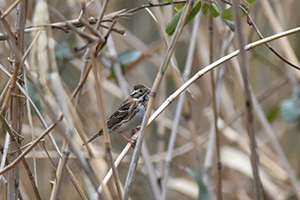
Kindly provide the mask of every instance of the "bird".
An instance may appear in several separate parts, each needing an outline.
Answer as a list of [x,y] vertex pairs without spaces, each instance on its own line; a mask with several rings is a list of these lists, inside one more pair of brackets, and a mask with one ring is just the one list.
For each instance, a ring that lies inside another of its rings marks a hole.
[[[123,133],[134,129],[139,126],[142,122],[143,118],[145,114],[151,90],[150,88],[142,84],[135,84],[132,91],[129,97],[123,101],[116,111],[110,116],[106,123],[108,128],[109,133],[116,132],[120,134],[127,142],[131,141]],[[99,136],[103,135],[103,129],[99,129],[101,130],[95,134],[88,139],[87,143],[91,142]]]

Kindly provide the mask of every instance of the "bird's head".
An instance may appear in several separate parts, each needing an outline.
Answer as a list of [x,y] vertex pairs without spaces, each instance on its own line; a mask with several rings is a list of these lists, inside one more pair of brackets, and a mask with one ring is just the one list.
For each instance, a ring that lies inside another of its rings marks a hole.
[[143,101],[147,102],[149,99],[149,95],[151,91],[151,89],[146,86],[141,84],[136,84],[138,85],[135,85],[132,92],[131,91],[131,96],[134,100],[139,101]]

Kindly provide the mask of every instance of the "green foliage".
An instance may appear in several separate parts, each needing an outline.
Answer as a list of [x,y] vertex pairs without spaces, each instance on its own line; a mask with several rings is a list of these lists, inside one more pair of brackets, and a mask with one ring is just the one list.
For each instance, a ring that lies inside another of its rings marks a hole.
[[[250,10],[249,6],[248,6],[244,4],[240,4],[240,6],[244,8],[248,13]],[[246,13],[244,12],[240,9],[239,12],[240,10],[241,14],[243,17],[246,16]]]
[[207,17],[207,13],[209,10],[209,6],[211,6],[207,3],[204,3],[202,8],[202,12],[205,17]]
[[180,11],[183,7],[185,4],[183,3],[179,3],[174,6],[174,11],[175,9],[176,13]]
[[207,12],[209,11],[212,17],[214,17],[214,18],[219,16],[222,11],[219,5],[216,1],[214,1],[210,4],[206,3],[203,4],[202,12],[205,17],[207,17]]
[[[134,50],[127,50],[123,52],[121,52],[118,56],[118,60],[121,66],[122,73],[125,74],[125,70],[127,65],[137,60],[142,54],[140,51]],[[110,77],[115,77],[115,72],[113,67],[111,67],[110,70]]]
[[232,32],[236,31],[235,30],[235,23],[232,21],[228,20],[224,20],[225,24],[229,27]]
[[[217,2],[217,1],[213,0],[211,3],[205,2],[203,3],[202,8],[202,12],[205,17],[207,17],[207,13],[209,12],[211,16],[215,18],[221,15],[222,18],[225,23],[230,29],[231,31],[235,31],[235,25],[233,21],[233,14],[232,7],[222,10],[220,6]],[[174,7],[175,10],[178,11],[173,17],[166,27],[166,30],[167,34],[172,35],[174,32],[181,16],[183,12],[183,8],[185,8],[181,6],[184,4],[179,4]],[[200,10],[201,6],[201,1],[197,0],[199,1],[195,1],[194,5],[190,13],[186,22],[187,25],[196,15]],[[239,4],[247,11],[249,11],[249,7],[245,4]],[[245,0],[249,3],[254,3],[257,1],[255,0]],[[241,10],[240,11],[242,16],[243,16],[247,15]]]
[[128,50],[123,52],[118,55],[118,60],[121,65],[121,66],[125,66],[130,63],[134,62],[136,60],[141,56],[141,52],[136,50]]
[[57,45],[56,44],[55,51],[55,55],[58,60],[61,60],[70,58],[72,55],[71,49],[71,45],[68,43],[65,42]]
[[[230,29],[230,30],[234,32],[235,30],[235,23],[233,21],[234,19],[232,7],[230,7],[228,8],[223,10],[221,14],[221,16],[225,23]],[[249,11],[249,7],[247,5],[243,4],[239,5],[242,6],[247,12]],[[239,10],[241,16],[242,15],[243,17],[247,15],[241,10]]]
[[268,113],[267,118],[267,119],[270,123],[274,121],[280,112],[280,110],[278,106],[277,106],[274,108]]
[[[184,5],[176,14],[175,14],[171,20],[167,25],[166,28],[166,32],[168,35],[172,35],[174,32],[176,28],[182,14],[185,7]],[[193,7],[190,12],[186,20],[185,25],[186,25],[197,15],[200,10],[201,6],[201,2],[202,1],[198,0],[194,3]]]
[[293,94],[291,98],[284,100],[280,105],[280,110],[281,114],[286,121],[289,122],[298,122],[300,118],[300,104],[299,93],[298,95]]
[[223,19],[224,20],[234,21],[233,20],[233,16],[232,7],[230,7],[228,8],[223,10],[221,16]]
[[213,1],[213,2],[209,8],[209,9],[211,13],[212,17],[214,17],[214,18],[219,16],[222,10],[221,9],[219,5],[216,1]]
[[184,170],[192,177],[196,180],[199,190],[199,195],[198,199],[201,200],[208,200],[210,199],[206,187],[203,183],[201,179],[194,170],[190,169],[192,168],[185,167]]

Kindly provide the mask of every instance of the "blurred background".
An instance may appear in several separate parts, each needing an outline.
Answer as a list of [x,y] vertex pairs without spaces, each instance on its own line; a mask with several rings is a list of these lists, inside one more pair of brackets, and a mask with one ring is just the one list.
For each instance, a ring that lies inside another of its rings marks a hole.
[[[145,140],[150,156],[146,158],[141,157],[130,195],[132,199],[155,199],[145,159],[151,162],[154,169],[158,186],[164,178],[166,158],[171,133],[176,131],[177,135],[170,165],[166,199],[216,199],[217,161],[215,142],[215,136],[213,101],[213,93],[216,94],[218,129],[220,136],[220,154],[222,166],[222,189],[223,199],[254,199],[250,152],[243,87],[239,63],[236,57],[214,69],[215,90],[212,89],[211,74],[206,74],[189,87],[181,103],[177,99],[148,127]],[[78,162],[78,154],[84,157],[90,162],[100,184],[109,169],[109,158],[107,157],[103,137],[98,138],[90,144],[92,156],[83,144],[80,134],[88,138],[101,129],[101,121],[95,85],[95,77],[91,71],[76,101],[70,101],[71,94],[78,85],[84,66],[84,56],[87,40],[80,36],[66,25],[59,24],[55,26],[43,26],[40,34],[34,43],[25,62],[35,81],[40,84],[40,92],[34,85],[30,78],[21,83],[49,127],[54,122],[53,117],[65,113],[59,99],[61,95],[65,97],[65,101],[76,129],[71,137],[77,154],[71,153],[67,164],[76,178],[80,187],[88,199],[92,198],[91,182]],[[300,72],[274,54],[263,45],[248,51],[249,65],[249,76],[254,108],[254,126],[260,161],[260,172],[265,199],[297,199],[294,180],[300,180],[299,140],[300,98],[298,82],[300,78]],[[183,4],[166,5],[141,9],[130,13],[125,11],[150,3],[146,1],[124,1],[109,1],[104,17],[106,19],[116,16],[116,24],[106,44],[96,58],[99,79],[102,85],[106,117],[109,117],[126,97],[130,88],[139,83],[151,87],[163,61],[172,36],[165,31],[176,12],[182,8]],[[175,48],[174,55],[160,86],[154,105],[154,111],[177,89],[193,75],[210,64],[210,35],[209,30],[211,10],[204,14],[203,10],[205,3],[211,5],[210,1],[202,1],[201,9],[191,22],[185,26]],[[87,5],[86,14],[90,17],[97,19],[104,1],[81,1],[64,0],[40,1],[29,0],[27,1],[24,45],[26,50],[37,35],[37,31],[29,30],[42,25],[78,19],[82,10],[82,2]],[[247,8],[259,31],[265,37],[300,26],[300,1],[296,0],[283,1],[273,0],[248,1],[241,1]],[[59,162],[59,154],[48,136],[25,156],[42,199],[49,199],[57,173],[56,168]],[[213,60],[217,60],[239,48],[235,34],[225,22],[232,23],[223,12],[231,6],[221,1],[211,1],[220,7],[213,19],[214,29]],[[24,138],[19,145],[24,148],[45,131],[40,119],[22,94],[18,133]],[[299,66],[300,42],[299,33],[269,43],[276,51],[294,65]],[[84,199],[77,191],[68,174],[65,170],[58,199]],[[32,199],[36,198],[24,167],[20,163],[19,199]],[[13,73],[12,50],[7,40],[1,37],[0,46],[0,63],[8,72]],[[111,134],[112,156],[116,159],[126,144],[125,140],[117,134]],[[133,149],[131,149],[118,168],[121,185],[124,186]],[[247,16],[242,19],[247,44],[260,39],[252,27],[247,24]],[[1,150],[1,169],[8,164],[3,157],[7,140],[7,130],[1,122],[0,138]],[[116,189],[113,181],[109,181],[103,195],[103,199],[117,199]],[[59,128],[54,128],[52,135],[60,151],[64,144],[64,139]],[[14,29],[18,14],[15,7],[5,18]],[[3,94],[9,78],[1,68],[0,75],[0,88]],[[8,180],[9,172],[3,174],[0,193],[2,198],[7,199],[6,192],[7,187],[3,180]],[[0,0],[2,12],[6,10],[16,1],[10,0]],[[105,36],[112,22],[103,20],[100,31]],[[11,102],[3,116],[11,123]],[[61,125],[68,131],[72,129],[64,119]],[[185,70],[188,66],[187,61],[191,62],[191,71],[184,76]],[[46,99],[54,114],[50,112],[42,98]],[[285,166],[289,166],[295,172],[292,177]],[[60,79],[53,79],[53,72],[58,72]],[[153,5],[169,2],[152,0]],[[58,93],[55,84],[59,85],[64,93]],[[1,36],[7,32],[5,28],[0,26]],[[89,31],[82,26],[77,26],[78,31]],[[182,103],[182,111],[176,114],[176,109]],[[15,153],[9,148],[7,156]],[[189,49],[191,45],[195,45],[194,51]],[[278,155],[278,148],[283,151]]]

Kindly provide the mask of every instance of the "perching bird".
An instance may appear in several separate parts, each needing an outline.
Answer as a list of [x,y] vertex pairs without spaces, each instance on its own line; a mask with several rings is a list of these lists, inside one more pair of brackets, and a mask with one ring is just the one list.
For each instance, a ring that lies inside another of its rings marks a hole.
[[[107,122],[107,126],[109,131],[109,133],[116,132],[118,133],[128,141],[130,140],[124,135],[122,133],[132,130],[139,126],[142,122],[147,106],[151,89],[146,86],[141,84],[138,84],[134,86],[133,90],[130,95],[118,108],[109,118]],[[87,142],[88,143],[92,141],[99,136],[103,135],[103,130],[101,129],[98,133],[94,134]]]

